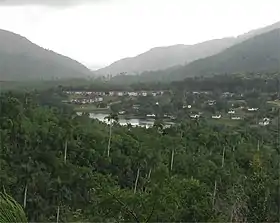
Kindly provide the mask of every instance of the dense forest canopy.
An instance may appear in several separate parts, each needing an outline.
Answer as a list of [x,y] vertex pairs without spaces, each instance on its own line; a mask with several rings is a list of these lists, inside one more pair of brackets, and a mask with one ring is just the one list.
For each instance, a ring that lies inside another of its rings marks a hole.
[[[134,128],[121,126],[114,120],[110,126],[90,118],[85,114],[78,116],[72,111],[57,104],[60,89],[56,92],[48,91],[48,101],[42,92],[18,93],[5,93],[0,96],[0,132],[1,136],[0,175],[0,187],[10,194],[23,206],[29,221],[65,221],[118,222],[122,221],[139,222],[173,221],[184,222],[206,222],[210,221],[233,222],[274,222],[279,221],[279,135],[274,125],[263,128],[240,126],[234,127],[209,125],[203,120],[187,120],[170,128],[163,129],[160,121],[155,123],[153,128],[147,129],[138,127]],[[116,115],[111,115],[108,119],[117,120]]]

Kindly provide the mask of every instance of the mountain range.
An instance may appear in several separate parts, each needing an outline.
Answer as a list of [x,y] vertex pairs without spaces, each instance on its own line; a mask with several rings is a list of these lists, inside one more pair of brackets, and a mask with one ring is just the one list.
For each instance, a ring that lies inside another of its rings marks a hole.
[[135,57],[127,58],[119,60],[104,68],[95,71],[95,74],[100,75],[117,75],[121,73],[126,73],[130,75],[144,73],[142,72],[151,71],[164,70],[174,66],[186,65],[196,60],[204,58],[215,55],[233,46],[241,43],[255,36],[263,34],[278,28],[280,28],[280,22],[271,25],[260,29],[253,30],[249,32],[239,36],[220,39],[211,40],[193,45],[183,45],[183,44],[165,47],[160,47],[154,48]]
[[[8,31],[0,30],[0,81],[18,81],[41,80],[51,80],[73,78],[84,78],[97,75],[115,75],[113,81],[133,80],[141,81],[145,80],[154,81],[165,80],[167,81],[180,80],[190,76],[203,76],[215,74],[250,72],[274,72],[280,70],[280,21],[274,24],[260,29],[253,30],[240,36],[211,40],[193,45],[186,45],[180,44],[172,46],[154,48],[135,57],[123,59],[115,62],[109,66],[93,72],[85,66],[78,62],[72,59],[41,47],[33,43],[24,37]],[[121,73],[125,73],[125,75],[117,75]]]
[[47,50],[33,43],[24,37],[14,33],[4,30],[0,30],[0,81],[11,81],[16,80],[18,81],[36,79],[45,80],[49,80],[54,79],[79,77],[84,78],[92,74],[90,70],[86,67],[80,63],[72,59],[49,50]]

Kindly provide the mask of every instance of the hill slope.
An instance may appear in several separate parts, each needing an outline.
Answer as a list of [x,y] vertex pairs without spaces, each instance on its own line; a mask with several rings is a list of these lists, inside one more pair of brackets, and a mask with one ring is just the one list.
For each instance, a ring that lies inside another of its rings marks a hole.
[[276,29],[267,33],[256,36],[232,47],[216,55],[203,59],[198,60],[184,67],[179,69],[178,75],[183,77],[188,76],[194,76],[201,75],[203,76],[212,74],[235,73],[242,73],[251,72],[255,73],[264,72],[280,72],[280,29]]
[[115,62],[107,67],[100,69],[95,72],[97,74],[104,75],[109,74],[116,75],[123,72],[127,72],[129,74],[135,74],[147,71],[162,70],[173,66],[186,64],[198,59],[216,54],[220,52],[226,48],[232,46],[235,42],[235,38],[225,38],[223,39],[212,40],[197,44],[193,45],[177,45],[165,47],[160,47],[154,48],[146,52],[135,57],[130,58],[126,58]]
[[151,50],[132,58],[127,58],[117,61],[110,65],[95,72],[97,74],[105,75],[110,74],[114,75],[119,74],[123,72],[127,72],[129,74],[138,74],[147,71],[151,71],[162,70],[167,69],[173,66],[185,65],[199,59],[205,58],[219,53],[228,48],[236,44],[238,44],[255,36],[261,34],[266,33],[280,27],[280,22],[259,29],[253,30],[237,37],[227,38],[207,41],[205,42],[193,45],[178,45],[166,47],[160,47],[151,49]]
[[69,58],[48,50],[42,48],[34,44],[24,37],[8,31],[0,30],[0,80],[17,80],[42,79],[47,80],[55,78],[85,77],[91,73],[88,68],[76,61]]
[[138,75],[138,80],[154,81],[162,79],[168,81],[181,80],[187,77],[198,76],[206,76],[216,74],[248,73],[251,72],[255,73],[268,72],[280,72],[280,29],[276,29],[274,30],[254,37],[231,47],[218,54],[202,59],[197,60],[185,66],[182,66],[170,68],[163,71],[151,72],[146,72],[139,76]]

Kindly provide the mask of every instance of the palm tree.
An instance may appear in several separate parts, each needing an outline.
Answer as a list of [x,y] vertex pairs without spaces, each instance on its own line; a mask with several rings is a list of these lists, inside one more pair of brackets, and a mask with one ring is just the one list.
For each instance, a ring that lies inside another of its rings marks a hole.
[[118,121],[119,119],[117,114],[113,113],[111,113],[111,114],[105,117],[104,119],[107,119],[109,122],[109,128],[110,126],[109,133],[108,145],[107,150],[107,157],[111,156],[110,155],[111,143],[112,131],[112,127],[113,121],[119,122]]
[[4,223],[17,222],[27,223],[28,222],[24,211],[22,207],[10,196],[4,192],[5,193],[0,193],[0,223]]

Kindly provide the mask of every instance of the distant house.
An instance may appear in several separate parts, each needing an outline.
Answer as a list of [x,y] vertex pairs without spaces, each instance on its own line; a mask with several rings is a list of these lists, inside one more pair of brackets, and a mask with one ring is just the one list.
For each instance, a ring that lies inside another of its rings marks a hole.
[[228,114],[235,114],[235,111],[234,110],[230,110],[229,112],[228,110]]
[[122,92],[117,92],[117,94],[120,98],[121,97],[125,94]]
[[158,95],[157,94],[156,92],[152,92],[152,96],[154,97]]
[[196,119],[200,117],[200,115],[198,114],[193,114],[191,115],[190,116],[190,117]]
[[157,115],[153,114],[148,114],[145,116],[150,117],[155,117]]
[[270,119],[268,118],[263,118],[263,120],[259,122],[259,125],[264,126],[266,126],[270,124]]
[[257,108],[249,108],[246,110],[251,111],[257,111],[259,109]]
[[214,115],[213,114],[212,119],[220,119],[221,117],[221,115]]
[[216,102],[215,100],[214,100],[208,100],[208,105],[212,106],[217,103]]
[[109,96],[114,96],[114,92],[112,91],[110,91],[109,94]]
[[125,114],[125,111],[120,111],[119,114],[121,115]]
[[190,105],[183,105],[183,108],[188,108],[189,109],[193,107]]
[[96,97],[95,100],[97,102],[102,102],[104,99],[101,97]]
[[148,95],[147,92],[142,92],[141,95],[145,97]]
[[137,92],[128,92],[128,95],[131,96],[135,97],[139,95],[138,94]]

